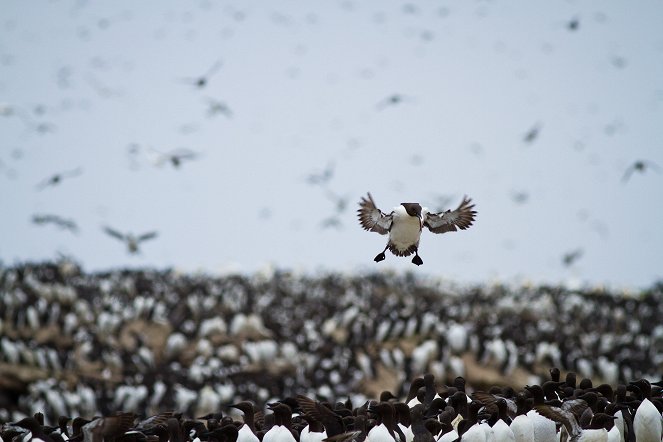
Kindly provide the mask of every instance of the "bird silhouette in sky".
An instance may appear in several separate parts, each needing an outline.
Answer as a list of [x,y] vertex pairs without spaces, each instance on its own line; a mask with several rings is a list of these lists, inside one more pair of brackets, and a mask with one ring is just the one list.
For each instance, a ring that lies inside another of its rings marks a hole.
[[379,110],[383,110],[389,107],[396,106],[401,104],[406,101],[410,99],[401,94],[396,93],[391,95],[390,95],[379,102],[375,107]]
[[209,82],[211,77],[221,68],[223,64],[221,60],[217,60],[208,70],[204,75],[198,77],[185,79],[184,81],[189,83],[200,89],[204,88]]
[[576,31],[579,29],[580,25],[580,21],[578,17],[575,17],[573,18],[567,22],[567,26],[566,26],[569,31]]
[[651,161],[643,160],[637,160],[628,167],[625,172],[622,178],[622,182],[627,182],[630,178],[634,172],[643,173],[650,169],[660,174],[662,168],[655,163]]
[[306,179],[307,182],[312,185],[325,185],[333,178],[335,165],[331,161],[322,171],[309,174]]
[[68,171],[56,173],[46,178],[40,182],[37,186],[37,190],[42,190],[50,186],[55,186],[59,184],[66,178],[71,178],[79,176],[82,172],[82,168],[78,167],[78,168]]
[[541,129],[541,124],[537,123],[524,135],[523,140],[524,142],[530,144],[532,143],[539,137]]
[[104,226],[102,230],[110,236],[119,240],[125,243],[130,254],[135,254],[139,253],[139,246],[142,242],[158,237],[158,232],[154,231],[148,232],[137,236],[131,233],[122,233],[108,226]]
[[199,154],[189,149],[183,148],[175,149],[168,152],[159,152],[153,149],[159,155],[155,163],[159,167],[167,162],[171,164],[176,169],[180,167],[184,161],[190,161],[196,159],[199,155]]
[[39,225],[52,224],[64,230],[68,230],[75,234],[78,233],[78,227],[74,220],[68,219],[63,218],[57,215],[51,214],[35,214],[32,218],[32,223]]
[[583,249],[576,249],[565,253],[562,257],[562,262],[565,267],[569,267],[582,257],[583,253]]
[[208,106],[207,111],[207,116],[211,118],[217,115],[223,115],[228,118],[231,118],[233,115],[233,113],[229,106],[224,102],[213,98],[208,98],[207,101]]

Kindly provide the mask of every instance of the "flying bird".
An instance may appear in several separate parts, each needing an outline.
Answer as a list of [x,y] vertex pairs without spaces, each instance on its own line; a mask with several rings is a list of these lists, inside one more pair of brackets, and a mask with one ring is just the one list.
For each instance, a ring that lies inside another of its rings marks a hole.
[[45,179],[40,182],[37,186],[37,190],[42,190],[49,186],[54,186],[59,184],[64,179],[78,176],[82,173],[82,169],[80,167],[73,170],[64,172],[56,173]]
[[576,31],[579,29],[580,25],[580,19],[577,17],[575,17],[568,21],[566,26],[569,31]]
[[523,137],[523,141],[526,143],[530,144],[534,142],[538,137],[540,133],[541,129],[540,123],[536,123]]
[[379,102],[376,106],[377,110],[382,110],[387,108],[391,106],[395,106],[400,104],[409,99],[401,94],[395,93],[385,98]]
[[583,256],[583,249],[575,249],[575,250],[565,253],[562,257],[562,262],[564,266],[568,267],[572,265]]
[[650,161],[642,160],[636,160],[632,165],[628,167],[624,174],[622,178],[622,182],[626,182],[631,176],[635,172],[644,173],[648,168],[660,173],[662,168],[655,163]]
[[179,168],[184,161],[188,161],[196,159],[199,155],[195,152],[189,149],[184,148],[176,149],[164,153],[160,152],[153,149],[151,149],[160,155],[156,161],[156,165],[160,167],[167,162],[171,163],[174,168]]
[[208,84],[210,77],[214,74],[221,68],[222,64],[221,60],[217,60],[204,75],[200,76],[196,78],[191,78],[184,80],[190,83],[200,89],[204,88]]
[[233,117],[233,113],[231,109],[225,102],[221,101],[211,98],[207,100],[208,105],[207,112],[208,117],[213,117],[219,114],[221,114],[229,118]]
[[150,232],[137,236],[131,233],[122,233],[112,228],[106,226],[103,228],[104,232],[113,237],[125,243],[130,254],[135,254],[139,252],[139,244],[147,240],[155,238],[159,235],[156,231]]
[[78,232],[78,227],[74,220],[67,219],[63,218],[57,215],[49,214],[35,214],[32,218],[32,222],[38,225],[49,224],[53,224],[61,229],[68,230],[75,234]]
[[331,162],[320,172],[312,173],[307,176],[306,180],[309,184],[314,185],[324,185],[328,183],[332,179],[334,175],[335,163]]
[[434,233],[443,233],[460,229],[464,230],[471,226],[474,221],[476,212],[470,198],[465,196],[460,204],[456,209],[435,213],[430,212],[427,207],[423,207],[418,203],[402,203],[387,214],[377,208],[370,193],[368,193],[368,198],[362,197],[358,211],[359,222],[365,230],[376,232],[383,235],[389,234],[389,238],[385,249],[375,257],[374,261],[378,262],[385,259],[385,253],[388,249],[396,256],[408,256],[414,253],[412,263],[419,265],[424,263],[418,253],[419,242],[422,230],[424,226]]

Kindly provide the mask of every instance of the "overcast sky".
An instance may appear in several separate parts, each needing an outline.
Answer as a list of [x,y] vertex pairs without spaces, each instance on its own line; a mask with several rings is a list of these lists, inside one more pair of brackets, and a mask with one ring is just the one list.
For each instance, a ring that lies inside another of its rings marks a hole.
[[[307,271],[394,269],[464,282],[521,281],[603,284],[622,287],[646,287],[663,277],[663,169],[663,110],[663,1],[319,1],[153,2],[21,1],[3,1],[0,24],[0,258],[4,264],[69,255],[89,270],[149,266],[209,271],[253,271],[269,266]],[[418,202],[432,209],[455,208],[465,193],[476,202],[477,220],[469,230],[438,235],[425,231],[420,244],[421,268],[392,255],[377,265],[372,258],[385,247],[386,237],[363,231],[356,220],[357,202],[369,190],[383,212],[402,202]],[[104,226],[138,235],[156,230],[159,237],[141,243],[139,254],[131,255],[120,241],[103,231]],[[48,223],[33,223],[34,215],[55,215],[77,223],[77,234]],[[162,154],[176,150],[196,154],[175,167]],[[624,175],[637,160],[645,160],[645,171]],[[57,184],[49,184],[50,176],[64,174]]]

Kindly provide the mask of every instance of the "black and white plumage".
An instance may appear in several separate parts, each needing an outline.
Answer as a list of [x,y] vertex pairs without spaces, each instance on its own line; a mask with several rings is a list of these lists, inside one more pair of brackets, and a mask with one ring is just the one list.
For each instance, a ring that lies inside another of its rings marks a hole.
[[454,211],[448,210],[436,213],[430,212],[428,208],[422,206],[418,203],[402,203],[387,214],[378,209],[369,192],[367,198],[363,196],[359,204],[358,216],[361,226],[366,230],[376,232],[383,235],[389,234],[389,239],[384,251],[377,255],[374,260],[378,262],[385,259],[385,253],[387,249],[397,256],[408,256],[414,253],[413,263],[417,265],[424,264],[418,253],[420,236],[424,226],[434,233],[444,233],[460,229],[464,230],[471,226],[476,216],[476,212],[470,198],[464,197],[460,205]]

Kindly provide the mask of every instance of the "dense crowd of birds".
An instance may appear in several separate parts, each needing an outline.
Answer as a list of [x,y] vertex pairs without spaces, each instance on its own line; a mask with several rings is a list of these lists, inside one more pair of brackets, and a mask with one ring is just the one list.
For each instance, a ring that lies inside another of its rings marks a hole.
[[[462,416],[465,423],[454,422],[457,435],[483,424],[495,427],[501,419],[511,427],[521,414],[534,413],[557,421],[575,440],[584,428],[612,425],[602,414],[625,413],[625,421],[634,420],[639,409],[649,403],[661,414],[660,381],[663,364],[663,284],[635,293],[616,293],[598,289],[572,290],[559,287],[534,286],[508,287],[503,285],[462,287],[390,274],[304,276],[286,272],[215,277],[156,270],[120,270],[88,275],[70,260],[49,263],[23,264],[0,268],[0,422],[31,422],[39,412],[53,426],[66,416],[106,416],[86,424],[76,420],[75,428],[88,427],[92,440],[111,426],[111,417],[127,433],[142,431],[140,425],[153,425],[154,432],[182,430],[185,439],[194,433],[186,416],[210,416],[204,431],[200,425],[194,434],[201,439],[234,440],[220,413],[228,405],[250,400],[258,410],[273,408],[251,430],[260,435],[267,432],[273,418],[284,426],[293,412],[291,431],[298,433],[307,424],[319,429],[315,422],[333,411],[343,425],[332,430],[322,421],[326,434],[345,440],[340,433],[359,431],[364,437],[373,425],[390,425],[388,416],[402,408],[396,398],[418,399],[424,407],[410,409],[411,428],[441,424],[439,432],[449,433],[449,417]],[[16,425],[4,425],[2,440],[12,440]],[[138,417],[153,416],[156,424],[140,423]],[[562,381],[558,370],[548,373],[551,366],[570,373]],[[406,414],[397,420],[407,428]],[[358,424],[348,421],[364,414]],[[577,398],[587,403],[575,408]],[[333,401],[343,397],[343,407]]]
[[[181,412],[166,411],[147,417],[140,417],[132,412],[117,412],[107,416],[81,417],[58,416],[57,425],[46,426],[42,412],[1,426],[0,440],[40,440],[48,442],[81,441],[142,441],[297,442],[361,442],[365,441],[386,442],[480,441],[517,442],[588,441],[616,442],[620,441],[661,442],[663,435],[663,381],[652,384],[644,378],[613,389],[609,384],[594,385],[586,378],[577,383],[575,373],[569,372],[561,382],[559,369],[553,367],[550,371],[550,379],[542,384],[529,385],[518,392],[509,387],[492,387],[488,392],[476,391],[468,395],[463,377],[457,377],[451,385],[438,386],[432,373],[416,378],[411,382],[408,396],[401,401],[389,390],[382,391],[378,400],[368,400],[356,408],[350,398],[344,401],[317,400],[301,394],[268,403],[267,410],[259,409],[250,401],[228,404],[206,415],[195,418],[184,417]],[[233,409],[242,411],[243,419],[228,412]]]

